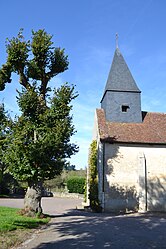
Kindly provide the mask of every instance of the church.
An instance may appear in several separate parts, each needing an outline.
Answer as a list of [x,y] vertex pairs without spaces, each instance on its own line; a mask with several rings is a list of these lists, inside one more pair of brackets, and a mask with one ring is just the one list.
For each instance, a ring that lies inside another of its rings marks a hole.
[[101,101],[101,108],[96,110],[95,115],[95,122],[93,139],[97,140],[98,154],[97,158],[98,178],[98,197],[103,211],[119,212],[138,211],[142,212],[151,211],[166,211],[166,114],[160,113],[147,112],[141,110],[141,92],[134,79],[121,52],[117,45],[114,55],[111,67]]

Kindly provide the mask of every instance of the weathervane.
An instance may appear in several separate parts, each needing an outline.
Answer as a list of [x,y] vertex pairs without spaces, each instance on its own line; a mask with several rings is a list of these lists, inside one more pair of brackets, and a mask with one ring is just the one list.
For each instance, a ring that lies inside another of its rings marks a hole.
[[116,33],[116,48],[118,48],[118,37],[119,39],[118,33]]

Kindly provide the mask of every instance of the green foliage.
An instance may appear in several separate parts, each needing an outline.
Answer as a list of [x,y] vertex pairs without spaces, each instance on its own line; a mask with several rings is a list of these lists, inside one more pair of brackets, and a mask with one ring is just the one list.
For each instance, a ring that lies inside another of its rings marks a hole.
[[67,181],[67,187],[69,191],[69,193],[77,193],[82,194],[84,193],[85,179],[86,178],[80,177],[70,177],[72,178],[68,178]]
[[38,123],[40,122],[42,117],[41,115],[46,111],[46,107],[42,99],[41,99],[38,91],[34,85],[31,89],[27,90],[28,89],[23,89],[22,92],[19,92],[19,97],[17,97],[18,105],[25,119],[30,121],[34,123]]
[[32,88],[32,84],[35,80],[37,84],[40,80],[38,87],[41,94],[44,100],[49,89],[47,86],[49,81],[55,76],[60,73],[65,71],[68,67],[68,57],[64,53],[64,49],[57,48],[53,46],[52,36],[44,30],[32,31],[32,41],[26,41],[23,35],[23,29],[21,29],[17,37],[13,37],[12,39],[7,39],[6,43],[7,59],[6,64],[4,64],[0,70],[0,90],[4,90],[6,83],[11,83],[11,73],[14,72],[18,74],[20,79],[19,81],[21,85],[28,89]]
[[66,163],[66,165],[64,167],[65,170],[68,171],[75,171],[76,169],[75,170],[75,165],[71,165],[70,163]]
[[[30,182],[33,181],[38,181],[46,179],[51,179],[62,171],[65,160],[66,157],[70,157],[73,153],[77,152],[77,146],[70,143],[70,138],[75,132],[70,113],[72,106],[69,105],[69,98],[71,100],[75,98],[74,87],[71,87],[66,84],[55,91],[49,106],[41,108],[31,108],[31,104],[28,97],[31,94],[32,90],[26,91],[20,95],[18,102],[23,114],[15,122],[12,128],[13,131],[9,138],[8,138],[10,145],[7,149],[5,157],[7,163],[8,163],[10,172],[16,179]],[[35,107],[41,104],[36,97],[37,95],[34,93],[33,103]],[[27,105],[30,105],[28,108]]]
[[7,172],[3,173],[3,176],[0,188],[0,193],[3,194],[10,195],[8,194],[13,194],[13,193],[15,194],[19,192],[23,194],[24,191],[23,190],[19,184],[17,180],[16,181],[10,173],[5,173]]
[[[8,145],[5,150],[4,156],[4,160],[8,167],[8,171],[13,175],[15,179],[22,181],[27,181],[29,185],[34,182],[42,182],[47,179],[51,179],[60,174],[65,164],[65,160],[78,151],[78,147],[74,144],[70,143],[70,137],[75,133],[75,129],[72,123],[72,115],[70,115],[72,108],[71,102],[78,96],[73,85],[71,87],[67,82],[57,89],[51,90],[48,86],[49,81],[55,76],[68,68],[68,62],[67,57],[64,53],[64,49],[56,48],[53,46],[52,37],[44,30],[32,31],[32,41],[26,41],[23,36],[23,30],[20,30],[18,36],[11,39],[7,39],[6,47],[7,53],[7,60],[0,70],[0,90],[3,90],[6,83],[11,81],[10,77],[12,72],[16,73],[19,77],[19,82],[23,88],[18,94],[17,100],[21,115],[14,120],[9,129],[10,133],[6,140]],[[51,92],[51,97],[47,94]]]
[[80,170],[70,170],[72,171],[65,170],[62,172],[62,176],[65,180],[65,183],[67,179],[73,177],[81,177],[86,178],[86,170],[82,169],[78,169]]
[[11,83],[11,77],[10,79],[11,75],[11,69],[10,65],[6,64],[7,65],[2,65],[2,67],[0,71],[0,91],[4,90],[5,88],[5,84],[7,83]]
[[71,178],[75,177],[78,178],[78,177],[85,178],[86,176],[86,171],[82,169],[83,170],[72,170],[66,171],[68,170],[63,170],[61,174],[54,177],[53,179],[44,181],[44,187],[48,190],[54,192],[60,191],[61,192],[65,191],[65,187],[68,179]]
[[52,179],[44,181],[43,186],[46,190],[53,192],[63,192],[65,188],[65,182],[63,176],[62,178],[62,174],[60,175],[55,176],[53,179]]
[[10,136],[11,131],[9,127],[11,123],[11,121],[4,109],[4,105],[2,103],[0,106],[0,194],[7,194],[9,193],[9,189],[11,181],[11,178],[9,183],[7,180],[8,178],[7,179],[8,174],[6,174],[7,166],[5,162],[5,154],[8,146],[7,137],[9,134]]
[[89,193],[90,205],[92,209],[93,210],[97,212],[101,212],[101,208],[100,203],[98,197],[98,179],[97,162],[97,141],[95,140],[91,143],[90,147],[89,164]]
[[[48,81],[53,77],[62,72],[68,68],[68,61],[67,59],[68,57],[64,55],[64,49],[57,48],[53,47],[52,36],[48,34],[43,30],[40,30],[36,32],[32,31],[32,41],[31,46],[34,57],[29,63],[29,65],[28,76],[32,78],[37,80]],[[44,80],[44,76],[45,74],[45,78]],[[40,90],[44,90],[44,87],[43,89]],[[47,72],[46,74],[44,73]]]
[[30,50],[30,42],[28,41],[26,42],[23,37],[22,32],[23,31],[22,28],[18,34],[18,36],[11,39],[7,39],[6,44],[6,49],[8,56],[7,61],[7,65],[10,65],[11,71],[21,73],[21,71],[23,71],[28,62],[28,54]]

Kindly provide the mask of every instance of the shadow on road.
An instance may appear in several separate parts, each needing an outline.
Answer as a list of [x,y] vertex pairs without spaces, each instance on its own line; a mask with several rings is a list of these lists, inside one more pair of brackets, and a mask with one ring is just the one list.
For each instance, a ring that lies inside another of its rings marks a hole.
[[75,211],[70,210],[69,212],[63,215],[55,216],[52,223],[50,224],[50,228],[55,236],[59,235],[56,241],[51,241],[46,243],[42,243],[34,249],[72,249],[70,248],[79,249],[91,248],[100,249],[108,248],[115,249],[137,249],[166,248],[166,219],[163,217],[151,215],[150,214],[142,215],[135,214],[129,215],[123,215],[115,216],[103,214],[98,214]]

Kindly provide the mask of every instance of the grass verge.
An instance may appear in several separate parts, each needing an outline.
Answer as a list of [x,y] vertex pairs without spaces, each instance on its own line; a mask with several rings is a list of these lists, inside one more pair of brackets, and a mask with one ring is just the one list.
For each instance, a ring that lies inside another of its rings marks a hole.
[[7,249],[12,248],[10,247],[15,246],[24,241],[34,232],[34,229],[49,222],[50,218],[49,217],[45,218],[34,218],[22,216],[19,213],[19,209],[6,207],[0,207],[0,248]]

